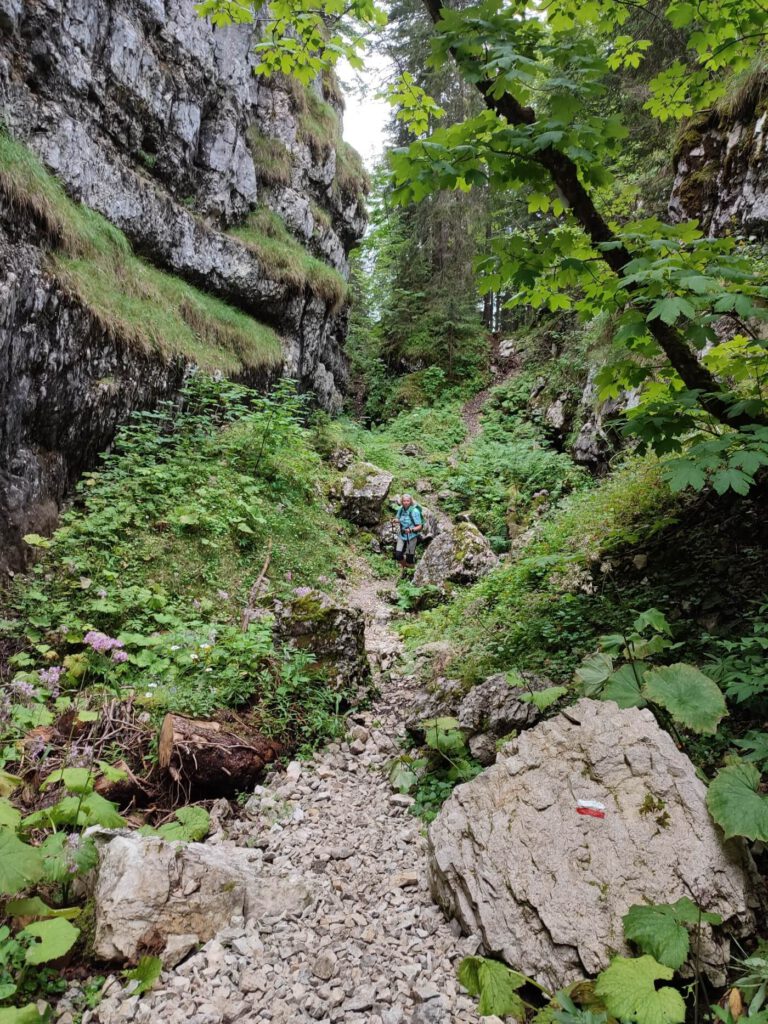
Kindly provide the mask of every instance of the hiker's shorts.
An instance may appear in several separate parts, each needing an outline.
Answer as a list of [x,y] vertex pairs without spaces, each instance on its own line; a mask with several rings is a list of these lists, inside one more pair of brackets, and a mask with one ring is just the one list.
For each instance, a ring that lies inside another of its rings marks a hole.
[[415,553],[418,539],[415,535],[407,539],[400,537],[397,538],[395,546],[395,560],[399,562],[405,561],[406,565],[413,565],[415,562]]

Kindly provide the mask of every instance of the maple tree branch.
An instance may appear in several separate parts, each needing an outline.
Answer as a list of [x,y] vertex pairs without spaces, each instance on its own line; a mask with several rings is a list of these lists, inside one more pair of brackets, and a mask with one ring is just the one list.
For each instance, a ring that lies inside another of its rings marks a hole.
[[[576,162],[550,144],[530,157],[546,169],[568,204],[574,216],[611,270],[621,278],[632,257],[624,244],[617,244],[617,237],[596,207],[592,198],[580,180]],[[679,331],[657,318],[646,322],[646,326],[687,388],[698,392],[698,402],[706,412],[724,424],[738,428],[757,423],[768,424],[768,419],[744,414],[730,415],[730,405],[725,392],[716,378],[701,362]],[[533,108],[522,105],[510,92],[498,97],[493,95],[493,83],[487,79],[481,79],[475,83],[488,109],[492,110],[511,124],[532,124],[537,120]],[[441,21],[443,6],[441,0],[422,0],[435,26]],[[630,294],[637,292],[637,286],[629,283],[624,286]],[[450,51],[460,68],[455,49],[451,47]],[[605,243],[614,243],[609,249],[599,248]]]

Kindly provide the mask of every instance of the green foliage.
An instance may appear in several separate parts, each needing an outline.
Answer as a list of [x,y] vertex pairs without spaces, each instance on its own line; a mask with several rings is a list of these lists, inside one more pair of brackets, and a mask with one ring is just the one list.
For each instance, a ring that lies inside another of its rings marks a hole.
[[723,830],[726,840],[739,834],[750,839],[768,842],[768,797],[759,793],[760,773],[754,765],[746,762],[738,762],[725,766],[717,775],[710,785],[707,795],[707,806],[713,818]]
[[415,643],[439,639],[449,642],[457,654],[449,670],[469,683],[512,667],[546,672],[557,684],[569,681],[575,668],[607,628],[624,628],[631,613],[611,586],[610,561],[624,549],[644,546],[675,519],[676,506],[662,480],[659,462],[651,459],[631,459],[598,485],[571,493],[540,520],[530,540],[515,555],[514,563],[501,566],[475,585],[458,594],[451,605],[428,612],[404,629],[409,641]]
[[393,786],[402,793],[413,793],[415,800],[410,810],[428,822],[435,818],[442,804],[458,783],[470,781],[482,770],[480,765],[472,759],[467,747],[465,738],[457,720],[449,717],[443,717],[421,721],[420,726],[424,731],[424,753],[420,756],[401,755],[389,765],[389,778]]
[[687,897],[682,897],[673,904],[651,905],[634,905],[622,919],[626,938],[663,965],[674,970],[679,969],[687,959],[690,942],[689,932],[685,925],[698,925],[702,922],[717,925],[722,923],[721,915],[703,912]]
[[673,977],[673,970],[660,964],[651,956],[645,955],[635,959],[615,957],[608,968],[599,975],[595,987],[595,992],[605,1003],[608,1012],[621,1020],[638,1024],[682,1024],[686,1017],[685,1005],[681,994],[669,986],[656,987],[657,980],[668,981]]
[[0,131],[0,190],[15,208],[29,212],[56,243],[52,266],[62,281],[71,288],[105,325],[119,337],[146,350],[184,356],[209,372],[237,373],[245,367],[275,367],[282,361],[282,348],[275,332],[220,300],[154,268],[136,257],[124,235],[93,211],[68,199],[61,187],[28,150]]
[[14,832],[7,828],[0,828],[0,894],[13,895],[41,878],[43,873],[43,862],[39,850],[21,841]]
[[[600,652],[586,659],[575,675],[585,695],[614,701],[624,708],[649,705],[658,713],[660,709],[685,728],[699,734],[714,734],[720,721],[727,713],[725,701],[716,683],[694,666],[683,663],[653,667],[650,659],[675,646],[669,638],[669,625],[662,613],[651,608],[634,619],[634,632],[602,636]],[[616,669],[614,658],[617,653],[627,660]]]
[[157,835],[168,841],[197,842],[202,841],[208,834],[210,827],[210,816],[204,808],[197,806],[185,806],[174,812],[174,820],[154,829],[145,826],[139,831],[147,835]]
[[[321,673],[310,672],[304,652],[275,648],[269,617],[262,617],[242,630],[242,613],[252,585],[269,553],[270,580],[276,596],[290,596],[298,584],[331,585],[330,573],[344,553],[337,540],[340,527],[326,509],[321,483],[326,474],[301,423],[303,404],[288,383],[267,397],[230,384],[195,376],[184,392],[181,408],[169,406],[139,416],[122,429],[101,470],[83,479],[78,498],[28,580],[16,588],[15,601],[29,651],[14,659],[23,681],[38,694],[20,707],[6,744],[40,723],[39,714],[50,714],[39,674],[55,666],[63,691],[132,693],[158,718],[167,710],[205,717],[222,707],[256,706],[261,728],[311,744],[337,727],[336,696],[327,693]],[[70,821],[75,806],[70,800],[40,813],[38,821]],[[93,793],[76,809],[80,819],[100,817]]]
[[477,956],[470,956],[463,959],[458,967],[457,976],[460,983],[466,988],[470,995],[479,997],[478,1012],[481,1016],[495,1015],[499,1016],[514,1015],[519,1018],[524,1018],[527,1006],[518,994],[518,990],[529,980],[500,962]]
[[32,940],[26,950],[25,959],[28,964],[35,966],[55,960],[65,955],[72,947],[79,937],[80,931],[61,916],[30,924],[19,933],[19,938]]
[[137,967],[121,972],[125,982],[136,983],[131,989],[132,995],[142,995],[151,990],[159,979],[163,969],[162,960],[156,956],[144,956],[139,959]]
[[552,686],[542,690],[521,694],[519,698],[522,702],[533,704],[539,711],[544,712],[569,692],[565,686]]

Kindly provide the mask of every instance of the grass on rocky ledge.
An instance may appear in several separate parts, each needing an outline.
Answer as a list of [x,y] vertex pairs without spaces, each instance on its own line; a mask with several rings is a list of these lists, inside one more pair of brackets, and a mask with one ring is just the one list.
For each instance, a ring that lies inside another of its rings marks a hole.
[[282,348],[276,332],[220,300],[146,263],[134,254],[126,237],[99,214],[70,200],[59,183],[49,174],[29,150],[0,131],[0,195],[19,219],[33,219],[53,250],[51,261],[56,275],[93,312],[110,332],[143,349],[160,353],[166,357],[185,357],[204,370],[232,374],[247,368],[277,367],[282,361]]
[[230,234],[241,241],[255,253],[275,279],[289,283],[297,289],[307,288],[336,310],[346,301],[348,294],[347,283],[339,272],[310,254],[290,232],[279,215],[265,206],[252,211],[243,226],[232,229]]

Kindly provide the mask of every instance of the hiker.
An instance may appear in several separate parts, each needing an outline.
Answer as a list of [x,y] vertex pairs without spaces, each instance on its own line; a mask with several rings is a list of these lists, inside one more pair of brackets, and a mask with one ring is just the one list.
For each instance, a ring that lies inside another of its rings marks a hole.
[[393,522],[396,529],[394,557],[399,562],[404,573],[408,567],[412,567],[415,563],[415,552],[418,540],[418,534],[423,530],[423,520],[421,509],[414,502],[411,494],[403,494]]

